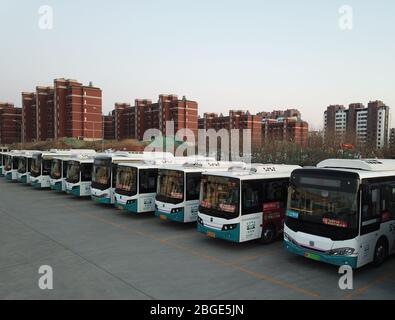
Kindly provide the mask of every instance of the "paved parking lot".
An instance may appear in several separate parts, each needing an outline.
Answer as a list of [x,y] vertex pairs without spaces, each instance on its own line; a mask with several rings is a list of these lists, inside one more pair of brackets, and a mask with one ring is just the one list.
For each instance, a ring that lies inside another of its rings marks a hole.
[[[354,291],[341,291],[338,286],[339,275],[337,268],[290,254],[283,249],[281,240],[266,247],[258,242],[235,244],[208,238],[196,232],[194,225],[183,225],[162,221],[152,215],[129,215],[113,208],[96,204],[86,199],[79,199],[45,190],[34,190],[30,187],[8,182],[0,177],[0,299],[395,299],[395,259],[391,258],[380,268],[367,267],[357,271],[354,276]],[[38,289],[38,270],[41,265],[51,265],[54,273],[54,289],[45,291]]]

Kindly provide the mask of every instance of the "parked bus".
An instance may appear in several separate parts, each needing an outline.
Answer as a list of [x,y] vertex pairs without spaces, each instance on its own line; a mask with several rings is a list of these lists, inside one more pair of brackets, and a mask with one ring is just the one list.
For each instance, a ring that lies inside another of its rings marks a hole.
[[208,171],[222,171],[226,170],[232,166],[245,166],[245,163],[210,161],[196,161],[198,162],[186,163],[183,165],[177,165],[167,168],[159,169],[158,176],[158,182],[156,199],[155,204],[155,215],[163,220],[170,220],[185,223],[193,222],[197,220],[198,209],[199,205],[200,185],[202,173]]
[[[54,157],[51,162],[50,181],[50,187],[52,191],[59,192],[66,192],[66,188],[67,170],[68,162],[72,159],[72,155],[67,157]],[[75,156],[80,155],[84,155],[93,156],[97,153],[93,150],[73,150],[71,151]]]
[[4,174],[6,180],[11,181],[16,181],[17,179],[17,173],[19,161],[19,156],[23,151],[14,150],[4,154],[4,168],[3,166]]
[[94,201],[104,204],[115,204],[115,189],[118,164],[129,163],[142,163],[146,160],[161,159],[159,158],[168,159],[174,158],[171,153],[155,153],[151,152],[147,153],[116,152],[114,153],[106,153],[97,155],[94,160],[92,176],[91,196]]
[[71,157],[68,161],[67,168],[66,189],[66,193],[71,194],[78,197],[87,197],[91,196],[92,171],[94,159],[93,155],[78,155]]
[[56,192],[66,192],[67,167],[69,162],[71,158],[69,157],[56,157],[51,160],[50,182],[50,189]]
[[226,172],[209,172],[203,174],[201,187],[197,229],[208,236],[238,243],[257,239],[261,239],[265,243],[272,243],[283,231],[287,199],[287,194],[291,172],[300,166],[254,164],[241,170],[233,167]]
[[382,264],[388,255],[395,252],[395,160],[366,160],[336,159],[323,161],[315,168],[307,168],[295,170],[291,176],[287,214],[284,232],[285,248],[291,252],[311,259],[339,266],[348,265],[354,268],[358,268],[370,263],[377,265]]
[[26,151],[22,152],[18,158],[17,180],[17,181],[26,184],[30,184],[30,175],[32,159],[34,153],[38,152],[39,151],[28,150],[30,151]]
[[[30,177],[32,187],[37,188],[50,188],[50,181],[51,165],[52,161],[55,157],[59,158],[65,158],[75,154],[82,151],[80,150],[58,150],[54,149],[49,151],[43,152],[38,152],[33,154],[31,168],[31,172]],[[91,149],[87,151],[92,151]]]
[[6,156],[7,153],[9,152],[8,149],[4,148],[0,148],[0,176],[4,176],[4,168]]
[[175,158],[168,160],[164,159],[160,160],[146,161],[143,163],[124,163],[118,165],[117,172],[115,194],[115,206],[119,209],[124,209],[130,212],[135,213],[155,212],[155,200],[157,189],[157,184],[158,170],[167,166],[176,164],[177,163],[181,164],[186,162],[188,158]]

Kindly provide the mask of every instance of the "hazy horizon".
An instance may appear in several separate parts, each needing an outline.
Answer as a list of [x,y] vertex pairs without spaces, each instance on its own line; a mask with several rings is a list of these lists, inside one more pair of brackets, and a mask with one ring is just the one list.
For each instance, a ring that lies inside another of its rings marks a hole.
[[[103,90],[103,114],[112,110],[115,102],[133,102],[138,98],[157,100],[159,94],[168,93],[184,96],[199,103],[199,114],[210,112],[227,113],[229,109],[244,109],[253,113],[277,109],[298,108],[312,129],[322,129],[323,113],[327,105],[360,102],[366,105],[370,100],[382,100],[390,107],[395,106],[394,74],[395,68],[395,44],[393,38],[395,31],[395,3],[389,0],[376,2],[356,0],[321,2],[311,0],[301,1],[224,0],[210,1],[184,1],[178,0],[156,1],[76,1],[2,0],[0,10],[0,34],[2,41],[2,58],[0,62],[0,101],[12,102],[20,108],[22,91],[33,91],[37,85],[53,85],[53,79],[62,77],[76,79],[88,85],[89,81]],[[47,4],[53,8],[53,30],[39,29],[39,7]],[[342,30],[339,26],[339,8],[349,4],[353,10],[353,25],[351,30]],[[395,123],[392,116],[392,128]]]

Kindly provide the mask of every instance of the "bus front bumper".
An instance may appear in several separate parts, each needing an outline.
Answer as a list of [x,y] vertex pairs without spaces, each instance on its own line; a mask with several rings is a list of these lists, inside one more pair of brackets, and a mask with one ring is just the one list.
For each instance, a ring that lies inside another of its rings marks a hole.
[[138,203],[137,199],[132,199],[134,200],[129,200],[125,203],[121,203],[115,200],[115,207],[121,210],[125,210],[129,212],[136,213],[138,213]]
[[18,182],[25,184],[27,184],[27,177],[25,174],[24,176],[18,177]]
[[5,177],[7,179],[5,180],[12,181],[12,172],[8,172],[10,173],[7,173]]
[[170,220],[172,221],[184,223],[184,216],[185,218],[184,208],[182,208],[179,212],[175,213],[171,213],[162,211],[158,209],[156,209],[155,214],[155,216],[159,217],[162,220]]
[[225,231],[212,228],[205,226],[198,222],[197,229],[198,232],[205,234],[209,237],[212,238],[216,238],[232,242],[236,242],[236,243],[240,242],[240,223],[239,225],[238,223],[236,228],[232,230],[227,230]]
[[62,192],[62,183],[61,181],[59,182],[54,183],[56,184],[51,184],[50,187],[50,189],[56,192]]
[[284,240],[284,246],[288,251],[301,256],[314,260],[334,265],[341,266],[348,265],[355,269],[357,268],[358,256],[336,256],[305,249],[301,247],[286,240]]
[[97,203],[103,204],[107,204],[107,205],[111,204],[111,198],[107,197],[100,197],[93,195],[91,195],[91,199]]
[[80,197],[81,193],[80,190],[80,186],[73,186],[71,190],[69,189],[66,190],[66,193],[74,196]]
[[42,188],[42,184],[38,181],[31,181],[30,183],[32,187],[36,189],[40,189]]

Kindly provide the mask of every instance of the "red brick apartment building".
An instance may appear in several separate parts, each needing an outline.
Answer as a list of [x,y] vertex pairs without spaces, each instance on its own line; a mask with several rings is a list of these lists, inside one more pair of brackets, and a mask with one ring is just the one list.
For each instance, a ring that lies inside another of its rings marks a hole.
[[[134,107],[127,103],[116,103],[115,108],[111,116],[114,122],[114,135],[117,140],[134,139],[143,140],[145,132],[149,129],[155,129],[159,130],[165,135],[167,130],[166,125],[167,121],[174,121],[174,134],[181,129],[190,129],[197,139],[198,119],[198,106],[197,102],[188,100],[184,97],[180,100],[176,95],[160,95],[157,104],[148,99],[136,99]],[[107,121],[110,121],[110,116],[108,116]]]
[[4,145],[8,144],[17,143],[21,142],[21,132],[22,112],[22,108],[15,108],[12,103],[0,103],[0,144]]
[[198,123],[199,129],[214,129],[217,131],[223,129],[229,130],[236,129],[240,129],[240,144],[242,140],[242,133],[244,129],[251,129],[251,137],[252,151],[258,150],[265,143],[270,143],[274,141],[287,141],[296,143],[304,147],[307,146],[308,138],[308,123],[301,120],[301,115],[299,111],[295,109],[289,109],[284,111],[262,112],[252,116],[249,112],[231,110],[228,116],[219,115],[216,113],[205,113],[202,118],[199,118]]
[[243,130],[247,129],[251,130],[251,142],[252,150],[256,150],[260,148],[261,144],[261,137],[262,115],[252,115],[248,112],[237,110],[231,110],[228,116],[219,115],[219,117],[217,113],[205,113],[203,117],[199,119],[199,129],[207,129],[205,130],[213,129],[217,131],[222,129],[229,130],[236,129],[240,130],[239,133],[239,140],[240,146],[242,146],[243,140]]
[[37,86],[36,89],[36,126],[36,137],[37,141],[43,141],[50,140],[54,138],[54,89],[51,87],[45,87]]
[[269,119],[265,120],[262,124],[262,143],[265,144],[270,143],[274,141],[281,141],[292,142],[297,144],[303,147],[307,147],[308,141],[308,123],[299,119],[295,118],[280,118],[276,120],[274,119]]
[[100,88],[94,87],[91,83],[89,86],[85,86],[75,80],[54,79],[54,90],[55,110],[54,114],[55,120],[55,138],[72,137],[87,140],[101,140],[103,136],[102,99],[102,92]]
[[103,135],[104,140],[115,140],[115,110],[106,115],[103,115],[103,121],[104,137]]
[[22,136],[24,142],[39,141],[69,137],[87,140],[101,140],[103,136],[102,95],[101,89],[91,86],[84,86],[76,80],[62,79],[54,79],[54,87],[48,87],[36,86],[36,92],[22,92],[22,99],[23,118],[22,125]]
[[22,140],[23,143],[28,142],[32,142],[37,140],[37,131],[36,127],[37,123],[36,116],[36,93],[32,92],[23,92],[22,95]]

